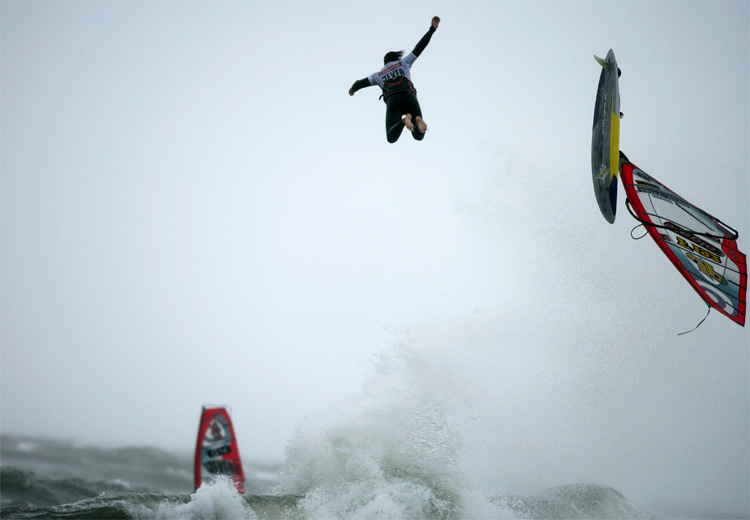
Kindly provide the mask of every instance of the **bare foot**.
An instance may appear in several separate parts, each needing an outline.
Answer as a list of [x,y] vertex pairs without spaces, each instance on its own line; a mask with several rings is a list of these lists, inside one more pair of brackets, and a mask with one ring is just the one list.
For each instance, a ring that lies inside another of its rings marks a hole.
[[416,119],[416,123],[417,127],[421,133],[425,133],[427,129],[427,125],[425,121],[419,116],[417,116]]
[[411,114],[407,114],[404,119],[404,124],[406,127],[410,132],[414,130],[414,123],[412,122],[412,118]]

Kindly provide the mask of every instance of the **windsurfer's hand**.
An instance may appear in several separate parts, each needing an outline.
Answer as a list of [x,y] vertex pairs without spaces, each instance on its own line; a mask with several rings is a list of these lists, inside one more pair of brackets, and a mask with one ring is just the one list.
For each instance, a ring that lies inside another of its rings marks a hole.
[[352,96],[353,96],[355,92],[354,92],[352,88],[350,88],[349,91],[349,95]]
[[434,16],[432,19],[432,27],[436,29],[437,29],[440,21],[440,19],[438,16]]

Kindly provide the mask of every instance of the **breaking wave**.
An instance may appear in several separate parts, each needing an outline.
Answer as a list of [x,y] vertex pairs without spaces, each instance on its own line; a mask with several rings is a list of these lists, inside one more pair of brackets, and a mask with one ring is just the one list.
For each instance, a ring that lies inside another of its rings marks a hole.
[[[179,457],[157,449],[96,449],[52,442],[3,441],[1,519],[78,519],[197,520],[208,519],[227,520],[272,518],[301,520],[336,519],[519,519],[596,518],[641,519],[650,517],[613,488],[592,484],[563,486],[532,496],[498,496],[487,492],[470,477],[475,467],[465,461],[462,431],[472,399],[461,391],[466,381],[455,361],[436,361],[436,357],[399,344],[394,351],[379,356],[360,393],[327,414],[304,420],[288,443],[284,465],[277,469],[278,479],[273,483],[250,482],[248,494],[239,495],[231,481],[217,480],[191,493],[190,456]],[[74,474],[62,477],[58,469],[63,466]],[[76,460],[88,462],[75,468]]]

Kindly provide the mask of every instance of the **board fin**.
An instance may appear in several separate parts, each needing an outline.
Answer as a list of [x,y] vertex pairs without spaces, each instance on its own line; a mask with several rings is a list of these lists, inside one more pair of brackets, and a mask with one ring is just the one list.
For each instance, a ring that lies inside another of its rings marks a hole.
[[605,59],[599,57],[595,55],[594,56],[595,59],[603,68],[608,69],[609,67],[609,62]]

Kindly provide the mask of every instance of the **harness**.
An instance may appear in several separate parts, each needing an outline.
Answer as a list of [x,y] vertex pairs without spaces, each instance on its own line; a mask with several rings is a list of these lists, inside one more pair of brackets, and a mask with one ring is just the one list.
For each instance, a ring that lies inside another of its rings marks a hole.
[[388,98],[394,95],[410,93],[416,95],[417,91],[412,82],[402,75],[401,77],[389,81],[385,81],[382,90],[382,94],[380,97],[387,103]]

